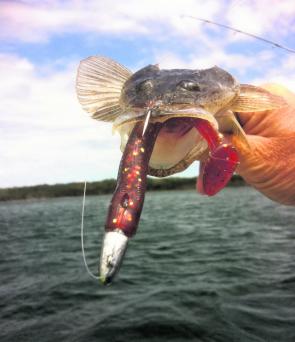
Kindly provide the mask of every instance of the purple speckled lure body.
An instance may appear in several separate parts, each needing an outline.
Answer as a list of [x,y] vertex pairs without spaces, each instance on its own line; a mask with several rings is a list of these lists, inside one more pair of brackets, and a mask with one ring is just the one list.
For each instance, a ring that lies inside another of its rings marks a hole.
[[105,231],[110,231],[119,230],[123,231],[126,236],[130,237],[134,235],[136,231],[140,217],[144,201],[147,180],[148,166],[149,162],[157,136],[162,126],[162,123],[149,124],[145,132],[144,136],[142,136],[143,127],[142,123],[137,123],[131,133],[122,156],[117,179],[117,185],[110,204],[105,226]]

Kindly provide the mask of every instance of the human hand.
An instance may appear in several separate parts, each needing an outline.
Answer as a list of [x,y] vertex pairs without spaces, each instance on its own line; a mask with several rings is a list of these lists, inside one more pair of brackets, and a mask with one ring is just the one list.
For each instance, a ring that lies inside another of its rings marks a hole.
[[240,164],[237,171],[244,179],[248,183],[254,187],[259,191],[271,199],[277,202],[288,205],[295,205],[295,94],[282,86],[274,84],[267,84],[262,87],[275,94],[284,97],[289,106],[275,110],[270,110],[262,112],[248,113],[238,113],[239,120],[247,135],[251,148],[249,149],[244,143],[233,137],[233,143],[238,149],[240,160]]

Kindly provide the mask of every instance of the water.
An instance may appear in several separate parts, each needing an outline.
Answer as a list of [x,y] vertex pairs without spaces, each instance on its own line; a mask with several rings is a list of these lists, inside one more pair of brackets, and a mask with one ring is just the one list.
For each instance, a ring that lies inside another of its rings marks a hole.
[[[148,193],[138,233],[131,243],[120,273],[114,284],[108,287],[101,286],[88,276],[83,266],[80,249],[80,218],[82,198],[65,198],[48,200],[18,201],[0,204],[0,224],[1,228],[0,253],[0,341],[34,342],[55,341],[99,341],[103,342],[130,341],[285,341],[295,342],[295,208],[281,206],[270,201],[249,188],[228,188],[213,198],[207,198],[190,191]],[[110,196],[98,196],[86,198],[85,237],[86,253],[91,269],[96,272],[105,216]]]

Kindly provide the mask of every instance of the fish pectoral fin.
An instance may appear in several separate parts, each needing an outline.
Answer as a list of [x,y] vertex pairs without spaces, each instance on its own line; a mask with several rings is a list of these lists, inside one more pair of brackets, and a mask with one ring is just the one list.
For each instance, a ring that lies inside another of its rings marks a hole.
[[109,58],[101,56],[91,56],[81,61],[78,70],[76,82],[76,90],[79,101],[85,111],[91,114],[92,118],[102,121],[113,122],[123,111],[120,105],[120,98],[122,89],[125,82],[132,74],[127,68]]
[[255,86],[246,84],[241,84],[240,89],[240,93],[238,97],[231,105],[230,109],[235,112],[253,112],[269,110],[278,109],[288,105],[282,96],[275,95],[268,91],[260,87]]
[[246,147],[250,149],[251,148],[246,134],[242,127],[241,126],[235,115],[232,111],[228,110],[228,111],[215,115],[218,122],[219,127],[219,131],[224,134],[227,134],[232,135],[243,143]]

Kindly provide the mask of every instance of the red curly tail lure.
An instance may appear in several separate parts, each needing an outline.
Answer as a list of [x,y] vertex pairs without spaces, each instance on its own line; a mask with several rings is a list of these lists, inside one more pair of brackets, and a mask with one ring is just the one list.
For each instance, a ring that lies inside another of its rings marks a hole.
[[128,238],[135,234],[143,206],[147,180],[148,166],[153,149],[155,141],[162,125],[161,123],[149,124],[145,132],[144,136],[142,136],[143,127],[142,123],[137,123],[134,128],[130,136],[122,157],[118,173],[117,181],[117,185],[110,204],[105,226],[105,231],[121,230]]
[[209,149],[209,158],[204,162],[200,162],[200,171],[197,183],[197,190],[201,193],[205,194],[209,196],[213,196],[223,188],[224,188],[231,178],[238,164],[239,160],[236,149],[230,144],[226,143],[224,137],[216,131],[208,121],[200,119],[196,119],[195,123],[195,127],[206,141],[207,141]]

